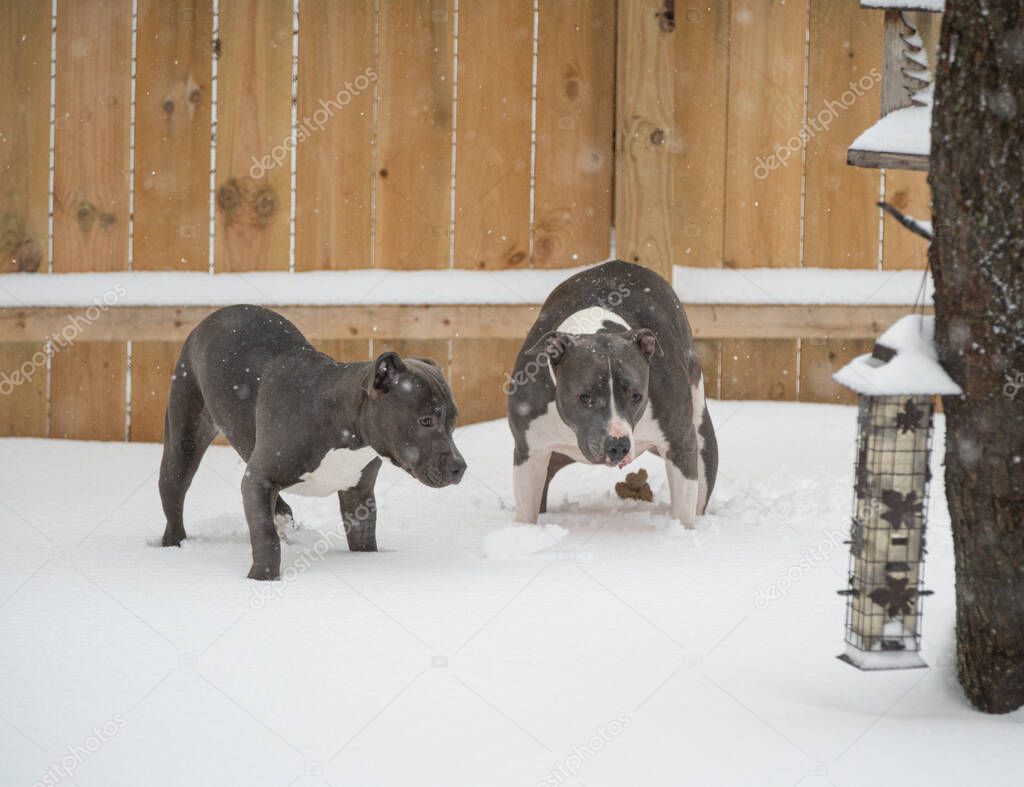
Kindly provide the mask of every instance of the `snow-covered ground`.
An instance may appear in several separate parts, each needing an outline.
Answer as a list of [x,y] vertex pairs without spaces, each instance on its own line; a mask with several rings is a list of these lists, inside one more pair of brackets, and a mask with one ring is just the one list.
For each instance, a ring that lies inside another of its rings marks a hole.
[[316,539],[337,526],[336,499],[290,499],[302,526],[284,550],[289,579],[271,584],[248,581],[249,551],[238,486],[243,466],[229,448],[213,447],[193,486],[185,521],[191,538],[181,550],[156,548],[163,526],[156,486],[158,446],[14,439],[0,441],[0,528],[0,784],[155,785],[635,785],[1018,785],[1024,765],[1024,713],[990,718],[969,709],[957,687],[953,667],[953,576],[949,522],[942,495],[941,434],[937,442],[926,584],[936,592],[926,603],[923,629],[928,669],[864,674],[840,661],[846,567],[845,527],[851,495],[855,410],[828,405],[713,402],[722,456],[722,475],[708,516],[690,533],[668,523],[664,472],[653,457],[639,460],[651,474],[654,504],[620,501],[610,491],[623,472],[572,466],[556,479],[547,530],[511,534],[510,434],[501,421],[466,427],[457,437],[471,469],[461,486],[430,491],[388,465],[378,482],[380,553],[319,552]]

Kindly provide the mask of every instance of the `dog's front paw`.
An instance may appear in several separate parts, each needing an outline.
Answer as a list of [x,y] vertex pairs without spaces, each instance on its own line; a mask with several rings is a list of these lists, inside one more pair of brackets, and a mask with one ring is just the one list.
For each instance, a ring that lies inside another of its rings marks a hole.
[[279,570],[275,567],[265,564],[258,564],[254,563],[247,575],[249,579],[264,581],[278,580],[280,577]]
[[293,543],[290,536],[292,532],[296,532],[302,528],[295,521],[291,513],[283,514],[279,513],[274,516],[275,529],[279,537],[288,544]]
[[166,547],[180,547],[182,541],[185,540],[186,536],[184,532],[176,533],[165,532],[162,538],[161,546]]

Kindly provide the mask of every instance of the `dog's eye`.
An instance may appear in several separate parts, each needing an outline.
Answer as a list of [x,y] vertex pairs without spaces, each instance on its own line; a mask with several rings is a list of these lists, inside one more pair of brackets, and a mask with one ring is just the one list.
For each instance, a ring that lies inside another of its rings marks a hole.
[[588,407],[592,405],[593,401],[592,396],[587,393],[581,393],[579,396],[579,400],[583,405]]
[[427,428],[434,426],[435,420],[433,416],[423,416],[418,419],[419,424],[424,427]]
[[643,399],[643,393],[635,392],[631,395],[631,399],[634,404],[639,404]]

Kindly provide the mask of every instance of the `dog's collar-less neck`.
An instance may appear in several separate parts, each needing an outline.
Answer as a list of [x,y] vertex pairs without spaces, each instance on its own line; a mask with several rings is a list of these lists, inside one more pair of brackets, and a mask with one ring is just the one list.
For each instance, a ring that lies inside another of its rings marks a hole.
[[[337,447],[357,449],[371,444],[366,436],[368,417],[366,407],[370,397],[368,386],[372,366],[371,362],[356,362],[350,363],[336,362],[330,373],[330,382],[325,402],[332,425],[345,442]],[[351,385],[354,378],[357,384]]]

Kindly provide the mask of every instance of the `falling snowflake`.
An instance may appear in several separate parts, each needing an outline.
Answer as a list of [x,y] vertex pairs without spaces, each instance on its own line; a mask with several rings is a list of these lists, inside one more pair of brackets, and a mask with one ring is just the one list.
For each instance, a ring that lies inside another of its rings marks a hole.
[[909,528],[914,525],[914,517],[922,513],[923,509],[923,502],[917,501],[916,492],[912,491],[904,495],[894,490],[882,490],[881,501],[889,510],[882,514],[881,518],[889,522],[894,529],[899,529],[905,526]]
[[886,585],[875,589],[869,594],[869,598],[876,604],[886,609],[887,616],[891,618],[912,613],[913,605],[917,595],[917,589],[909,586],[909,578],[896,579],[890,575],[886,575]]

